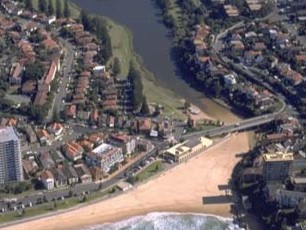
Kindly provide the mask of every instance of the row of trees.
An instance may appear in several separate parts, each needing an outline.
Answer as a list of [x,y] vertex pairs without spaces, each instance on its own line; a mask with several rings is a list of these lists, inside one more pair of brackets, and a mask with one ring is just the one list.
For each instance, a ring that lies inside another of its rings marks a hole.
[[141,74],[139,70],[135,67],[135,64],[131,63],[129,72],[128,77],[129,81],[131,82],[133,90],[132,101],[133,99],[133,105],[135,110],[138,111],[141,106],[143,105],[145,98],[143,94],[143,86],[141,80]]
[[[54,5],[54,0],[45,0],[39,0],[38,3],[38,8],[39,12],[45,13],[49,16],[53,15],[55,14],[57,18],[64,17],[69,18],[71,15],[71,13],[69,5],[68,0],[65,0],[64,3],[64,8],[63,8],[61,0],[56,0]],[[34,10],[33,0],[24,0],[24,5],[25,3],[26,8],[32,11]]]
[[82,10],[80,17],[80,18],[85,30],[89,31],[96,35],[96,37],[100,40],[103,45],[103,46],[99,52],[96,57],[98,62],[102,63],[106,63],[112,55],[112,51],[111,40],[107,30],[107,23],[102,17],[96,16],[91,16],[84,10]]

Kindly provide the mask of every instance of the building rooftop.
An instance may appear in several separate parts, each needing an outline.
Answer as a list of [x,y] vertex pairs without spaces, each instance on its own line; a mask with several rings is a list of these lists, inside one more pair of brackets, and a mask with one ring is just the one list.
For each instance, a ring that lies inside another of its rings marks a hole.
[[263,154],[263,158],[265,162],[269,162],[286,161],[293,161],[293,153],[285,153],[281,152],[277,152],[275,153],[271,153]]
[[11,140],[17,141],[19,140],[17,135],[13,127],[0,127],[0,142],[13,141]]

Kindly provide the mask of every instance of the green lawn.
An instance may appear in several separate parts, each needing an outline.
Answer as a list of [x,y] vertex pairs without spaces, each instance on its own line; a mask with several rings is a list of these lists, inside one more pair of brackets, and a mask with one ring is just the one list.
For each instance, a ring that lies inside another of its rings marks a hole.
[[161,161],[157,161],[155,162],[154,162],[145,168],[136,175],[138,179],[137,181],[140,182],[145,180],[149,178],[159,172],[163,170],[163,166]]
[[[39,215],[45,214],[51,211],[56,211],[71,208],[75,206],[83,203],[82,201],[82,197],[73,197],[60,201],[56,201],[56,207],[54,207],[54,202],[51,201],[47,203],[32,207],[33,208],[25,208],[25,213],[21,215],[19,211],[18,211],[6,213],[0,215],[0,223],[2,223],[19,220]],[[115,185],[114,187],[108,188],[99,192],[95,192],[85,196],[87,198],[85,203],[96,200],[97,199],[102,198],[108,195],[116,193],[118,189]]]

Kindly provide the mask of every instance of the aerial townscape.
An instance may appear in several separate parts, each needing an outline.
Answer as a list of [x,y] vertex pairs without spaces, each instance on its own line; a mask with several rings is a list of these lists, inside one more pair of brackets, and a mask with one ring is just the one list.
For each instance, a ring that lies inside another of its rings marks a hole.
[[108,0],[0,0],[0,228],[9,230],[86,229],[138,229],[193,230],[208,229],[301,230],[306,228],[306,0]]

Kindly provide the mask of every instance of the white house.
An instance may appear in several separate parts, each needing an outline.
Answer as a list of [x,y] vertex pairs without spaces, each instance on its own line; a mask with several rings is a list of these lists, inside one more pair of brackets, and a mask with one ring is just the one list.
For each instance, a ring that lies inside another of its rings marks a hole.
[[100,66],[95,66],[93,69],[93,75],[97,77],[98,76],[99,76],[106,71],[106,69],[104,65],[98,65]]
[[233,85],[237,83],[236,77],[232,74],[228,74],[224,76],[224,81],[226,85]]
[[54,188],[54,177],[52,173],[48,170],[45,170],[41,175],[41,179],[43,184],[45,188],[45,189],[50,190]]
[[47,22],[49,25],[55,22],[56,21],[56,17],[54,16],[50,16],[47,20]]

